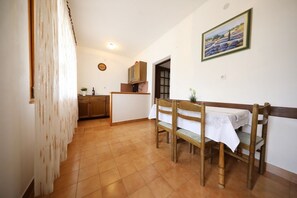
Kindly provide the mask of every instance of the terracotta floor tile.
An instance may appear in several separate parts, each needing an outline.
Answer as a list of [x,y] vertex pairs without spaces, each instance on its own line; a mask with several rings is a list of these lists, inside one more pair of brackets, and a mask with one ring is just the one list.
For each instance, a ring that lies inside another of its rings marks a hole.
[[99,145],[97,145],[96,149],[96,153],[99,154],[107,152],[111,152],[110,148],[107,142],[106,145],[97,146]]
[[80,169],[93,165],[97,165],[97,156],[95,156],[88,158],[84,158],[80,160]]
[[[197,175],[196,172],[195,172],[191,170],[189,170],[179,166],[178,166],[174,168],[176,169],[175,170],[177,173],[178,174],[182,175],[188,180],[192,179],[193,176]],[[215,165],[211,171],[216,175],[214,177],[218,176],[217,175],[217,165]],[[210,173],[206,171],[207,173],[206,175],[207,177]]]
[[117,157],[121,156],[125,154],[125,151],[122,149],[114,149],[116,150],[112,150],[112,153],[113,157]]
[[79,170],[79,176],[78,181],[81,181],[86,179],[90,177],[98,174],[99,172],[98,173],[98,169],[97,165],[90,165],[92,166],[88,166]]
[[129,198],[155,198],[155,197],[151,191],[147,186],[145,186],[141,188],[135,192],[130,195]]
[[125,146],[130,146],[134,144],[129,140],[132,138],[129,137],[127,137],[122,140],[122,145]]
[[65,188],[59,190],[55,190],[50,196],[50,198],[74,198],[76,195],[76,191],[77,185],[75,184],[70,186],[69,186]]
[[173,189],[170,186],[162,177],[159,177],[150,183],[148,185],[150,189],[154,195],[156,197],[160,198],[164,198],[168,196],[172,193]]
[[111,147],[116,148],[122,147],[121,146],[121,142],[118,137],[119,136],[115,135],[117,137],[110,139],[109,143]]
[[111,169],[116,168],[116,165],[115,160],[111,159],[111,160],[104,161],[100,163],[99,162],[98,168],[99,166],[99,172],[101,173]]
[[105,152],[98,154],[97,157],[98,163],[100,163],[107,160],[113,159],[113,156],[111,151],[105,151]]
[[195,179],[191,179],[195,181],[192,181],[194,182],[188,181],[182,185],[176,190],[179,193],[177,194],[182,194],[183,196],[187,198],[198,197],[206,197],[206,195],[203,189],[205,187],[201,187],[199,181],[200,180]]
[[110,184],[115,182],[116,181],[121,179],[120,175],[117,168],[112,168],[114,169],[111,169],[102,173],[100,173],[101,183],[102,186],[106,186]]
[[117,168],[118,166],[118,170],[120,174],[120,175],[122,178],[134,173],[137,171],[134,165],[132,164],[134,163],[125,163],[127,164],[118,165]]
[[115,157],[115,160],[117,165],[121,165],[127,163],[131,163],[131,159],[129,155],[130,154],[123,154],[123,155]]
[[123,183],[121,180],[118,181],[102,188],[102,197],[105,198],[124,198],[128,196],[127,193],[127,192]]
[[94,192],[83,197],[84,198],[102,198],[102,194],[101,190],[101,189]]
[[[106,145],[109,149],[109,145],[107,141],[103,141],[106,140],[106,134],[104,133],[102,133],[102,139],[99,139],[102,141],[97,141],[96,146],[98,151],[99,150],[103,150],[101,149],[99,148],[101,147],[106,147]],[[99,140],[98,135],[97,136],[97,140]]]
[[91,127],[85,127],[85,133],[89,133],[94,131],[94,127],[92,126],[93,127],[89,126]]
[[81,156],[81,158],[89,158],[94,157],[98,154],[97,153],[96,149],[89,149],[91,150],[82,151]]
[[133,163],[137,170],[140,170],[151,164],[149,160],[144,157],[139,157],[135,159],[134,158]]
[[62,166],[63,164],[64,163],[69,162],[73,161],[71,162],[74,162],[80,159],[81,158],[81,154],[80,151],[73,151],[73,153],[69,154],[68,152],[67,156],[67,160],[61,163]]
[[123,146],[122,149],[123,154],[126,154],[131,152],[131,150],[132,152],[134,148],[131,146]]
[[178,188],[183,184],[189,180],[182,174],[180,174],[180,172],[175,169],[172,169],[168,171],[164,174],[163,173],[163,178],[168,182],[173,189],[177,189]]
[[168,171],[173,168],[173,167],[169,161],[170,160],[163,159],[163,160],[155,162],[153,165],[160,173],[164,173]]
[[80,164],[80,160],[76,160],[78,161],[73,161],[65,163],[60,167],[60,174],[63,175],[67,173],[68,173],[79,170]]
[[[121,149],[123,146],[119,138],[115,138],[111,139],[109,143],[110,145],[111,150]],[[116,134],[115,135],[116,137]]]
[[135,147],[133,150],[134,151],[132,151],[128,154],[131,160],[135,159],[139,157],[141,157],[138,150],[137,151]]
[[139,171],[140,175],[142,176],[146,183],[149,183],[155,179],[160,176],[160,174],[157,170],[153,165],[150,165],[140,170]]
[[82,142],[84,142],[83,146],[81,148],[82,152],[84,152],[88,150],[95,150],[96,149],[96,145],[92,143],[93,139],[91,137],[89,141],[89,138],[87,138]]
[[82,181],[77,184],[77,193],[76,197],[82,197],[98,190],[101,188],[100,179],[99,175],[95,175],[95,176],[90,177],[87,179]]
[[185,198],[184,194],[182,193],[176,192],[178,191],[174,191],[167,197],[170,198]]
[[78,172],[80,171],[72,171],[74,172],[67,173],[63,175],[62,175],[57,179],[55,180],[54,185],[54,189],[57,190],[67,187],[74,184],[77,184],[78,178]]
[[279,183],[276,181],[274,181],[262,176],[260,176],[257,180],[256,184],[253,188],[253,193],[251,194],[255,195],[264,197],[264,196],[272,198],[281,197],[289,197],[289,189],[290,189],[289,185],[283,185]]
[[130,194],[136,191],[145,185],[145,182],[141,176],[138,172],[136,172],[126,177],[122,178],[122,180],[125,186],[128,193],[129,194]]
[[146,158],[152,162],[150,163],[154,163],[163,159],[164,158],[160,156],[157,151],[155,151],[151,153],[145,155]]

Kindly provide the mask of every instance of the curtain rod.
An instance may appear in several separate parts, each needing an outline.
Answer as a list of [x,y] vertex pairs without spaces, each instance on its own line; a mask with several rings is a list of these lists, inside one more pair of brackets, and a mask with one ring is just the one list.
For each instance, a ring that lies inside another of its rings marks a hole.
[[72,28],[73,35],[74,37],[75,43],[77,46],[77,41],[74,28],[73,22],[71,14],[71,10],[69,5],[69,1],[68,0],[66,1],[67,3],[68,12],[71,24]]

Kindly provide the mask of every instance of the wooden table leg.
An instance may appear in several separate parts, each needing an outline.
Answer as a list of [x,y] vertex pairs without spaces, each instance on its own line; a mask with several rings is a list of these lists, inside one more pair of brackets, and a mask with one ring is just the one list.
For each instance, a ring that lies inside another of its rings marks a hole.
[[224,169],[225,165],[224,160],[224,143],[221,143],[220,141],[219,148],[219,185],[218,183],[219,188],[223,188],[225,187],[224,174]]

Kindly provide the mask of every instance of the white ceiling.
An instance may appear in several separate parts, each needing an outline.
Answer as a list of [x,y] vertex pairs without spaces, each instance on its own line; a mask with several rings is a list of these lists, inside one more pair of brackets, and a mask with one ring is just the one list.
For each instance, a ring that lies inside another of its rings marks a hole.
[[125,56],[132,57],[136,55],[142,50],[149,46],[153,42],[159,38],[197,8],[203,4],[206,0],[69,0],[69,3],[78,45],[105,51],[109,50],[106,46],[109,41],[113,42],[119,47],[111,52],[114,53]]

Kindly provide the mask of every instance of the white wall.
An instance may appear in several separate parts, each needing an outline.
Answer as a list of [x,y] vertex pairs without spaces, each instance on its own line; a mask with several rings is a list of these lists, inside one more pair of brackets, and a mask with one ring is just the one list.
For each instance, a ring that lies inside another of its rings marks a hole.
[[[80,87],[88,87],[88,94],[91,94],[92,87],[95,87],[96,94],[107,95],[111,93],[109,92],[116,91],[120,91],[120,83],[128,83],[128,67],[133,66],[134,62],[129,58],[105,52],[83,47],[77,47],[77,57],[78,71],[77,69],[78,77],[78,93],[80,93]],[[104,71],[100,71],[97,67],[99,63],[105,63],[108,68]]]
[[[166,57],[171,57],[171,99],[188,99],[190,93],[189,88],[196,89],[199,100],[249,104],[269,102],[274,106],[297,107],[297,69],[296,65],[297,39],[297,6],[297,0],[264,0],[260,1],[252,0],[248,1],[242,0],[209,0],[180,23],[138,55],[135,59],[143,60],[148,63],[149,92],[152,93],[153,65]],[[201,35],[206,31],[243,12],[253,7],[251,38],[251,48],[243,51],[201,62]],[[294,142],[297,138],[297,120],[271,117],[269,126],[267,162],[271,164],[292,172],[297,173],[297,157],[295,153],[297,146]],[[222,9],[226,3],[230,3],[229,9]],[[222,80],[220,75],[226,75],[226,79]]]
[[19,0],[11,0],[9,1],[0,1],[0,26],[1,32],[0,41],[1,45],[0,50],[1,64],[0,81],[1,87],[0,104],[0,124],[1,128],[0,135],[0,197],[21,197],[33,178],[34,166],[34,104],[29,104],[29,57],[28,34],[28,8],[27,1]]

